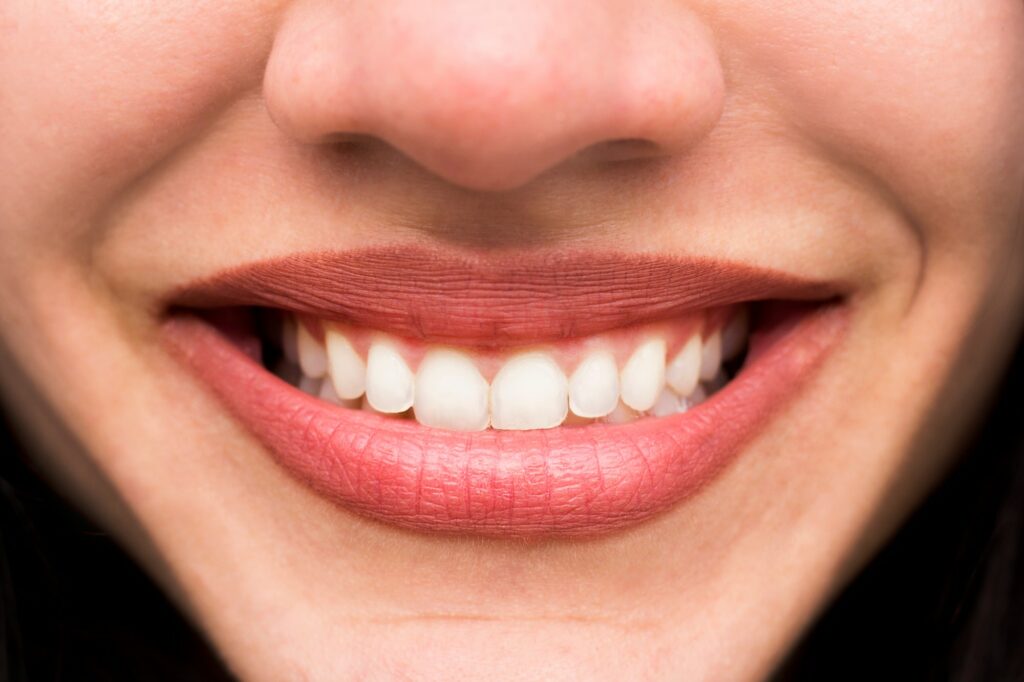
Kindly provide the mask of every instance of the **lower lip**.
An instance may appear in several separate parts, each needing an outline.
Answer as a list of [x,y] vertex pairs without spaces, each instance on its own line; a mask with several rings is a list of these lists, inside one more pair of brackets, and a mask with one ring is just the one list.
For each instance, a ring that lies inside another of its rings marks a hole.
[[640,523],[692,497],[719,475],[740,451],[797,392],[841,338],[846,319],[844,306],[830,304],[790,318],[768,331],[753,334],[746,366],[737,377],[702,405],[681,414],[618,425],[597,424],[532,431],[449,432],[362,411],[339,408],[304,393],[271,374],[213,326],[193,315],[174,315],[163,325],[171,350],[205,381],[235,416],[263,443],[282,467],[313,490],[346,509],[382,522],[419,531],[497,536],[588,536],[619,530]]

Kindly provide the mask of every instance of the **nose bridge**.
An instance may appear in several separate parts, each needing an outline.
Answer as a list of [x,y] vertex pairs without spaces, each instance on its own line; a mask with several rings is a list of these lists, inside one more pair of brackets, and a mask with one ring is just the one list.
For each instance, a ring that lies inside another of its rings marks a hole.
[[304,142],[324,143],[346,132],[378,137],[444,179],[475,189],[510,189],[523,183],[585,148],[612,140],[641,140],[661,153],[672,153],[710,129],[720,114],[723,92],[721,68],[708,34],[687,11],[659,2],[645,9],[643,4],[594,0],[511,0],[355,1],[299,6],[281,26],[267,68],[263,92],[273,118],[284,131]]

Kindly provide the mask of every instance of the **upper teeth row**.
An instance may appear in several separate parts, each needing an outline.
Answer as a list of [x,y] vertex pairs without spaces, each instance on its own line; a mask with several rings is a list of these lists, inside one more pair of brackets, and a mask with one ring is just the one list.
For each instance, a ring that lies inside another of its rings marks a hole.
[[738,354],[746,343],[746,317],[741,310],[724,329],[713,332],[705,339],[696,331],[671,358],[667,358],[667,341],[656,334],[642,341],[620,369],[610,350],[590,350],[568,376],[550,354],[535,349],[508,358],[488,383],[469,354],[446,346],[428,349],[413,373],[394,340],[382,335],[371,342],[364,362],[344,332],[325,324],[325,344],[320,342],[301,324],[293,325],[295,336],[286,339],[285,350],[300,365],[305,381],[316,380],[320,396],[337,403],[358,406],[360,398],[376,411],[395,415],[411,409],[416,419],[426,426],[471,432],[486,429],[542,429],[558,426],[570,417],[624,422],[639,413],[663,415],[681,411],[704,398],[701,381],[719,385],[722,381],[721,362]]

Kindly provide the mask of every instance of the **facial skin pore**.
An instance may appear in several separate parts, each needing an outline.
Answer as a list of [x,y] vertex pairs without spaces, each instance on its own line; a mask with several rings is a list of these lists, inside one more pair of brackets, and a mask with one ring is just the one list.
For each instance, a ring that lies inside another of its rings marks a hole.
[[[3,394],[40,443],[40,463],[59,486],[121,540],[209,637],[234,672],[246,679],[760,679],[768,673],[811,621],[947,470],[1018,335],[1024,304],[1024,5],[1019,0],[805,1],[548,2],[256,0],[209,2],[109,0],[103,2],[7,0],[0,7],[0,289]],[[473,251],[598,249],[724,259],[842,285],[850,319],[842,341],[807,386],[702,494],[642,525],[594,539],[525,541],[426,535],[374,523],[330,504],[280,470],[260,445],[161,344],[162,303],[175,288],[235,266],[287,254],[394,245],[438,246]]]

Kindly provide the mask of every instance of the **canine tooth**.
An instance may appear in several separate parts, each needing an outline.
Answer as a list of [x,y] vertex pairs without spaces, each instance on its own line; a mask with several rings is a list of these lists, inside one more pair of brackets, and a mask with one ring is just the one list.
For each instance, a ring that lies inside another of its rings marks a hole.
[[328,365],[327,356],[324,346],[310,334],[305,325],[297,324],[297,347],[300,367],[305,375],[315,378],[321,378],[326,374]]
[[496,429],[522,430],[550,428],[561,424],[567,415],[568,407],[568,383],[564,374],[556,362],[546,353],[532,352],[516,356],[507,361],[492,381],[490,398],[491,426]]
[[698,385],[701,362],[701,340],[699,334],[695,334],[690,337],[671,362],[666,369],[666,381],[679,396],[689,395]]
[[649,413],[657,417],[667,416],[678,412],[680,405],[680,398],[676,393],[666,387],[659,395],[656,401],[649,411]]
[[636,411],[621,402],[620,401],[612,412],[600,419],[600,421],[609,424],[622,424],[629,423],[638,419],[641,415]]
[[299,381],[298,388],[302,391],[313,396],[319,396],[322,382],[322,379],[303,375]]
[[739,309],[724,329],[722,333],[722,360],[730,360],[738,356],[746,346],[749,327],[748,310],[744,307]]
[[699,375],[701,380],[711,380],[717,373],[721,364],[722,357],[721,330],[715,332],[708,338],[703,343],[700,371]]
[[665,383],[665,366],[666,342],[660,338],[652,338],[642,344],[636,349],[623,368],[620,377],[621,402],[638,411],[646,411],[653,406]]
[[619,399],[619,375],[615,360],[609,351],[595,351],[588,355],[576,368],[569,380],[569,407],[572,413],[580,417],[595,418],[605,416],[615,409]]
[[428,351],[421,361],[415,377],[415,383],[413,408],[415,419],[426,426],[464,431],[479,431],[488,427],[488,384],[471,359],[463,353],[447,349],[433,349]]
[[413,403],[414,377],[405,361],[391,342],[386,340],[376,340],[370,347],[367,358],[365,386],[367,400],[374,409],[380,412],[391,414],[403,412],[411,407]]
[[357,399],[364,393],[366,380],[366,368],[362,360],[344,334],[337,330],[328,328],[325,335],[327,356],[329,363],[331,380],[338,395],[344,399]]

